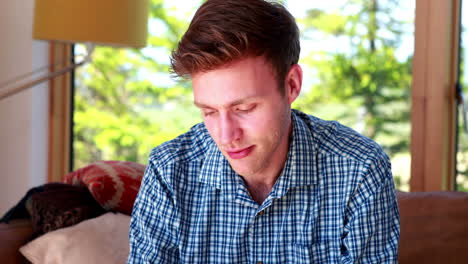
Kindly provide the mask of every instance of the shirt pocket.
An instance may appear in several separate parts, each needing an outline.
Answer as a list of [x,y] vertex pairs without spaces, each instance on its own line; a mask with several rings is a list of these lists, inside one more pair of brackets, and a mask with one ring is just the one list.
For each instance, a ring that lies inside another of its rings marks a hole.
[[305,245],[297,244],[291,245],[288,249],[288,263],[295,264],[315,263],[319,264],[328,263],[337,263],[339,254],[339,246],[338,248],[334,246],[336,243],[332,241],[326,241],[324,242],[318,243],[311,245]]

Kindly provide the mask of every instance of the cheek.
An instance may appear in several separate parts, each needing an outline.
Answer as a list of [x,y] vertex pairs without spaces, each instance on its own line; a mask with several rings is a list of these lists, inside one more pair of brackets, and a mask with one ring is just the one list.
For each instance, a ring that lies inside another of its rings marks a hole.
[[286,110],[278,107],[275,109],[271,109],[271,112],[267,115],[266,115],[261,119],[257,120],[257,133],[260,138],[267,140],[273,143],[279,141],[281,141],[285,134],[287,134],[289,130],[289,126],[290,122],[289,123],[290,113]]
[[281,128],[283,122],[283,118],[277,115],[273,112],[261,114],[254,116],[247,121],[243,123],[244,131],[248,136],[262,139],[263,138],[267,138],[278,133]]
[[217,141],[216,134],[217,136],[217,129],[214,121],[210,119],[204,119],[203,121],[211,137],[216,141]]

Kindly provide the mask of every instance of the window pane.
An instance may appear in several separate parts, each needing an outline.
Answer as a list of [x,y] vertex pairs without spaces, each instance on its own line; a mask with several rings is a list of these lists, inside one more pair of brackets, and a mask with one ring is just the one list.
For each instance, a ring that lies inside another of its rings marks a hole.
[[[74,168],[82,167],[90,162],[98,160],[123,160],[139,162],[145,164],[152,148],[182,133],[201,120],[198,112],[192,105],[190,82],[174,82],[169,75],[169,54],[188,25],[189,20],[196,7],[192,4],[182,4],[178,1],[166,1],[152,0],[149,23],[149,33],[148,46],[142,50],[122,49],[107,47],[95,47],[92,62],[76,71],[76,87],[74,121]],[[78,45],[75,52],[80,53],[84,48]]]
[[[301,45],[302,49],[300,63],[304,71],[303,92],[293,107],[324,119],[333,119],[351,127],[380,143],[391,156],[394,175],[399,189],[407,190],[410,170],[409,140],[410,136],[410,107],[411,61],[413,52],[414,16],[415,1],[401,0],[348,0],[316,1],[288,0],[283,2],[296,18],[301,30]],[[103,47],[96,48],[92,63],[77,71],[76,82],[74,145],[74,167],[80,167],[95,160],[106,159],[130,160],[145,163],[151,148],[182,133],[201,120],[198,112],[192,105],[190,82],[174,82],[169,75],[169,55],[186,28],[193,13],[201,1],[194,5],[193,0],[152,0],[149,46],[141,51]],[[77,46],[77,53],[84,48]]]
[[392,159],[393,174],[398,189],[409,190],[410,160],[409,142],[410,136],[410,120],[411,70],[414,45],[414,23],[415,1],[380,0],[330,1],[295,1],[289,0],[288,5],[296,14],[302,33],[302,53],[301,64],[305,66],[303,94],[296,103],[295,107],[324,119],[336,120],[373,139],[383,146]]
[[[464,191],[468,191],[468,134],[464,132],[464,120],[462,108],[460,106],[458,117],[458,129],[457,133],[458,139],[457,153],[456,160],[457,164],[456,171],[456,178],[457,190]],[[466,96],[468,96],[468,72],[466,69],[467,65],[468,51],[467,47],[468,43],[468,2],[462,0],[461,27],[461,47],[460,51],[461,61],[459,66],[460,68],[460,82],[465,98],[465,105],[467,100]]]

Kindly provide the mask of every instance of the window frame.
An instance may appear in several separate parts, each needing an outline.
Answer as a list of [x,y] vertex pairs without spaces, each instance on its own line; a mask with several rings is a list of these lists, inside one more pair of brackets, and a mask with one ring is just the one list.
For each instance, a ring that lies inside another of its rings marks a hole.
[[[71,163],[71,158],[72,148],[71,144],[73,135],[72,131],[73,99],[73,72],[68,72],[49,81],[49,106],[48,161],[48,174],[47,178],[48,182],[61,182],[64,175],[72,170]],[[49,45],[49,71],[52,72],[71,65],[73,45],[64,43],[51,42]],[[56,65],[57,60],[66,63]]]
[[[455,190],[455,120],[456,110],[455,84],[458,79],[458,48],[461,0],[416,0],[415,23],[415,44],[414,48],[411,121],[411,141],[410,145],[411,163],[410,190],[415,191]],[[60,181],[63,175],[71,170],[72,143],[73,85],[73,75],[69,73],[50,82],[50,115],[49,134],[48,181]],[[69,57],[72,53],[72,44],[50,44],[50,62]]]
[[437,0],[416,0],[415,29],[415,44],[413,66],[412,100],[411,119],[411,162],[410,191],[430,191],[455,190],[455,138],[456,124],[455,120],[456,108],[455,86],[458,79],[458,49],[461,0],[455,0],[441,1]]

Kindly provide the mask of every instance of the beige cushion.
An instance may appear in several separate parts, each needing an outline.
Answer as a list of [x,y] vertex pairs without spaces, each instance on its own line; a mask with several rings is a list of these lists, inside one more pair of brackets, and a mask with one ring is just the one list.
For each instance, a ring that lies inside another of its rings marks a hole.
[[399,252],[399,264],[414,263],[442,263],[446,264],[455,263],[468,263],[468,193],[460,192],[415,192],[409,193],[397,192],[400,211],[401,225],[401,230]]
[[120,214],[108,213],[98,217],[84,221],[74,226],[61,229],[48,233],[34,240],[20,248],[20,252],[30,261],[35,264],[59,264],[64,263],[71,264],[80,263],[113,264],[126,262],[129,251],[129,241],[128,237],[130,216]]

